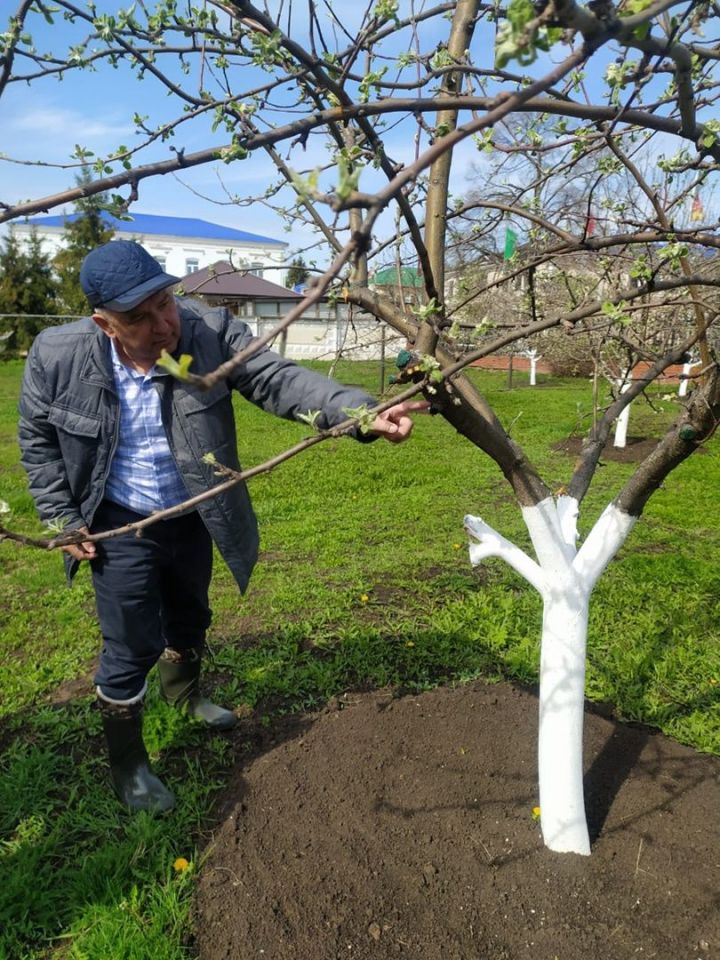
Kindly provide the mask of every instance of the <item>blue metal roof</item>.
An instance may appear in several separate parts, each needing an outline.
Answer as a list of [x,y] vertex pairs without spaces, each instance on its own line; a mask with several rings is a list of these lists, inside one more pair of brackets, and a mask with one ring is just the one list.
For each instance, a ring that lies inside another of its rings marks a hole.
[[[130,214],[131,220],[121,220],[104,211],[101,215],[104,222],[119,233],[153,235],[167,235],[175,237],[254,243],[269,245],[287,246],[286,242],[194,218],[188,218],[154,215],[138,213]],[[64,227],[66,222],[76,220],[81,214],[73,213],[67,215],[41,216],[28,218],[27,223],[32,226],[43,227]]]

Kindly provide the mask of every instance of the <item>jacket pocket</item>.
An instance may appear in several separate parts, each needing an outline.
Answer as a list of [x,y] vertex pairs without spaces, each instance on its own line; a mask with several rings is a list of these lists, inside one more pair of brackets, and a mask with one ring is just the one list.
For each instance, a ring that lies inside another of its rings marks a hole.
[[176,403],[179,409],[183,414],[188,415],[209,413],[215,405],[229,400],[230,392],[226,384],[222,382],[208,391],[189,391],[183,395],[176,395]]
[[[201,461],[206,454],[214,454],[223,465],[237,468],[237,444],[231,394],[224,382],[206,392],[195,391],[180,395],[176,394],[174,400],[178,423],[185,440],[184,445],[174,429],[173,434],[178,462],[184,477],[188,470],[197,470],[196,464],[191,465],[192,461]],[[203,483],[218,483],[211,465],[202,465]],[[192,455],[188,459],[185,447]]]
[[50,408],[48,414],[48,420],[55,428],[74,435],[91,438],[96,438],[100,432],[101,424],[101,417],[71,409],[54,403]]

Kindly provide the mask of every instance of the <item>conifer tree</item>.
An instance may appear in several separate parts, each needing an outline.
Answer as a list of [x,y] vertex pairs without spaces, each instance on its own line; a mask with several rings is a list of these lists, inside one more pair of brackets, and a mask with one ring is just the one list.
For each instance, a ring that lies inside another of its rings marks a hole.
[[[59,279],[59,300],[61,309],[65,314],[78,316],[87,314],[88,304],[79,282],[79,270],[84,257],[94,248],[112,239],[115,230],[107,224],[102,215],[107,205],[107,197],[103,193],[77,199],[75,206],[76,218],[66,221],[63,249],[56,255],[54,263]],[[77,186],[83,186],[92,183],[92,176],[89,168],[83,167],[81,174],[76,178]]]
[[309,276],[309,271],[302,257],[298,256],[292,262],[288,271],[286,281],[286,285],[289,289],[293,289],[299,284],[303,284]]
[[22,248],[15,237],[11,234],[4,238],[4,245],[0,255],[0,314],[6,314],[0,327],[3,332],[12,334],[11,346],[17,350],[27,350],[35,336],[47,323],[46,317],[56,312],[57,281],[54,276],[49,256],[42,250],[42,242],[33,229],[26,249]]
[[26,258],[19,245],[14,235],[10,233],[3,238],[0,253],[0,314],[15,314],[21,312],[21,304],[26,268]]
[[42,241],[38,236],[37,230],[33,229],[25,251],[27,280],[23,298],[24,313],[41,315],[46,314],[54,314],[57,308],[57,292],[58,284],[55,277],[50,256],[43,250]]

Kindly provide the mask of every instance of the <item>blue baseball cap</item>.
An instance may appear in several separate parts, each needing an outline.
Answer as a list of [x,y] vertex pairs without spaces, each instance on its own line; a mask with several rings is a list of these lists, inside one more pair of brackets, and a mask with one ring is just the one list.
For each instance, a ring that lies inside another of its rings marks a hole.
[[180,278],[165,273],[158,262],[138,243],[133,241],[119,240],[109,242],[93,250],[84,259],[79,273],[80,284],[92,307],[104,307],[121,313],[131,310],[145,299],[163,288],[179,282]]

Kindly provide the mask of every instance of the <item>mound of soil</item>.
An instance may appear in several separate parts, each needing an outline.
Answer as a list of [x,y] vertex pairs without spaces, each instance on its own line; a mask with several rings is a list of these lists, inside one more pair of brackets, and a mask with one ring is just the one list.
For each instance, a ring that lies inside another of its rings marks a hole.
[[[659,438],[633,437],[627,436],[626,447],[618,448],[613,445],[612,439],[608,441],[603,448],[601,459],[609,461],[632,463],[641,461],[653,451],[659,442]],[[553,449],[576,457],[582,450],[582,437],[569,437],[552,445]]]
[[720,956],[720,759],[695,752],[645,728],[619,724],[593,711],[586,714],[586,801],[594,843],[591,857],[552,854],[544,846],[535,820],[537,703],[533,693],[510,686],[474,684],[401,697],[388,693],[345,696],[319,715],[298,721],[280,735],[279,741],[238,769],[229,789],[227,813],[206,856],[196,900],[197,947],[202,960],[376,960],[401,956],[421,960],[624,960],[655,957],[664,960],[709,960]]

